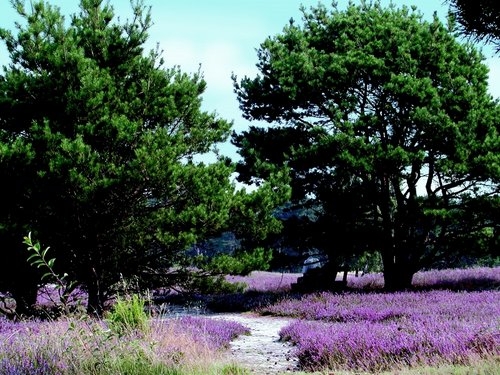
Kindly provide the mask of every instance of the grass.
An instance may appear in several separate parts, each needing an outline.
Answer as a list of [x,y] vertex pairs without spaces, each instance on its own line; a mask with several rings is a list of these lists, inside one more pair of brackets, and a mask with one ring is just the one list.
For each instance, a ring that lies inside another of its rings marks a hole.
[[123,297],[119,296],[115,301],[112,309],[106,315],[106,322],[109,329],[119,335],[119,336],[136,331],[147,333],[149,329],[149,318],[145,310],[146,300],[137,295],[133,295],[129,297]]
[[[477,361],[473,364],[467,366],[461,365],[452,365],[432,367],[424,366],[416,368],[381,372],[376,375],[498,375],[500,368],[500,358],[495,359]],[[295,375],[371,375],[374,373],[366,372],[337,370],[333,372],[334,371],[326,369],[322,371],[310,372],[294,372]]]

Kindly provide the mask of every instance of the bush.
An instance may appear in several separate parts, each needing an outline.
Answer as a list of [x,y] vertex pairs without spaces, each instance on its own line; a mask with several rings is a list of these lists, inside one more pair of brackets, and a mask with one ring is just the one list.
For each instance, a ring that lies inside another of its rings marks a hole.
[[223,254],[211,258],[208,262],[203,258],[199,259],[203,268],[209,271],[216,273],[228,275],[247,275],[256,270],[266,270],[269,268],[272,257],[272,251],[261,248],[255,248],[252,252],[242,251],[237,252],[233,255]]
[[130,297],[118,297],[115,302],[111,310],[106,315],[105,320],[107,323],[110,330],[115,333],[121,336],[134,332],[147,333],[149,326],[149,317],[145,310],[146,300],[138,295],[135,294]]
[[233,283],[226,280],[224,276],[210,276],[205,275],[198,277],[193,277],[190,279],[185,287],[190,291],[202,294],[223,294],[242,293],[246,289],[247,285],[242,282],[237,282]]

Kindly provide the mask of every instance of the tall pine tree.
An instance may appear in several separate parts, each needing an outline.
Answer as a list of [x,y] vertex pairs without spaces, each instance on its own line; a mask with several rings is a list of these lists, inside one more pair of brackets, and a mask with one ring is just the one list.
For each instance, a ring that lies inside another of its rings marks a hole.
[[[201,73],[185,74],[178,67],[166,68],[158,50],[143,51],[151,23],[150,11],[141,1],[132,3],[132,18],[123,23],[116,20],[112,6],[102,0],[81,0],[79,13],[66,20],[57,8],[44,1],[34,2],[30,9],[25,8],[22,1],[14,0],[13,4],[22,19],[14,32],[2,28],[0,36],[7,46],[11,61],[0,78],[0,178],[3,188],[0,206],[0,256],[5,266],[0,278],[4,287],[12,291],[22,307],[33,303],[37,277],[27,265],[22,239],[30,230],[41,243],[51,246],[58,270],[67,273],[89,293],[88,309],[92,312],[100,312],[114,285],[122,278],[136,278],[145,282],[172,266],[182,264],[185,259],[185,250],[194,243],[228,229],[233,217],[250,217],[240,212],[244,201],[257,205],[252,198],[275,193],[271,188],[250,194],[237,193],[230,179],[235,167],[223,156],[209,164],[195,162],[195,156],[207,153],[229,136],[231,123],[201,109],[201,98],[206,86]],[[267,203],[261,205],[259,219],[264,227],[275,220],[268,214],[274,200],[268,195]]]
[[386,288],[394,290],[409,288],[415,272],[456,250],[460,240],[475,234],[489,241],[498,233],[498,180],[500,176],[499,105],[487,92],[488,70],[483,57],[472,45],[458,43],[454,22],[445,25],[435,16],[427,22],[416,9],[384,7],[378,2],[361,2],[358,6],[351,2],[344,11],[334,4],[331,10],[322,5],[303,11],[303,22],[299,24],[291,21],[280,34],[265,40],[258,50],[258,76],[234,79],[235,88],[244,116],[250,120],[266,120],[270,127],[253,127],[233,137],[243,159],[238,168],[242,181],[268,177],[269,167],[285,166],[291,171],[293,208],[298,212],[306,208],[310,214],[303,221],[304,235],[313,234],[313,244],[329,255],[333,279],[336,259],[346,259],[363,251],[378,251],[382,255]]

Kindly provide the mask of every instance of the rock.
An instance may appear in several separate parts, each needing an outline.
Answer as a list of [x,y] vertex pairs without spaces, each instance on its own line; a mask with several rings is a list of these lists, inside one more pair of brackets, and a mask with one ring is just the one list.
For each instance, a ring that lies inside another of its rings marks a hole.
[[337,292],[345,290],[347,286],[347,281],[337,281],[332,279],[331,273],[323,268],[315,268],[307,271],[303,276],[298,278],[296,283],[291,285],[293,292],[306,293],[321,291],[328,291]]
[[10,294],[6,293],[0,293],[0,315],[4,315],[9,318],[13,318],[16,314],[16,308],[17,306],[16,301]]

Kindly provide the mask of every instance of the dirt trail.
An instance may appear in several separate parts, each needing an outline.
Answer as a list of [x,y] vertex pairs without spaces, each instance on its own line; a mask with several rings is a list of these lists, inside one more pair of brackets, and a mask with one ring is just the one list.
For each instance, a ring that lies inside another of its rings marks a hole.
[[258,316],[260,315],[246,313],[242,314],[236,314],[227,313],[209,316],[214,319],[231,320],[242,324],[251,330],[250,335],[243,335],[232,341],[231,345],[230,354],[233,360],[251,370],[253,374],[260,375],[271,375],[291,373],[296,370],[297,363],[295,358],[291,355],[292,347],[287,343],[280,342],[278,333],[280,329],[289,323],[291,319]]

